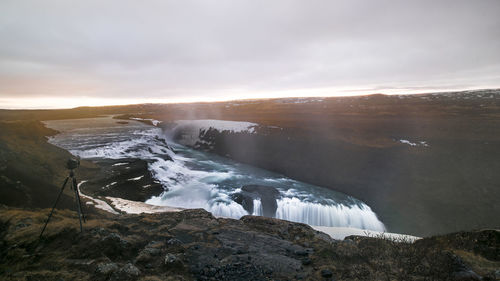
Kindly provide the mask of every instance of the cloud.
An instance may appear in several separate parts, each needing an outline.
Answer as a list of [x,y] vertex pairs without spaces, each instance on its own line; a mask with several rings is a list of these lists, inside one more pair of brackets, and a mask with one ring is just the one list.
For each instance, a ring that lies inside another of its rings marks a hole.
[[362,1],[352,0],[330,1],[140,1],[41,1],[5,0],[0,3],[0,98],[33,97],[62,97],[83,96],[127,99],[138,96],[153,98],[211,98],[222,95],[247,98],[256,92],[270,92],[302,89],[311,91],[322,88],[352,88],[471,87],[500,86],[500,2],[496,0],[470,1],[428,1]]

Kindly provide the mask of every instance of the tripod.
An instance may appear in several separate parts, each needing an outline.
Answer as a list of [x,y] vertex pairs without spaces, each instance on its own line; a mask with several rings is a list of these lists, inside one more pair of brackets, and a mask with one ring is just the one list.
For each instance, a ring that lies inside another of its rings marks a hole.
[[[52,209],[39,236],[39,241],[42,237],[43,233],[47,226],[49,222],[55,208],[66,186],[67,182],[71,179],[71,182],[73,190],[74,190],[78,213],[80,226],[80,230],[81,234],[83,232],[82,223],[82,216],[85,223],[86,219],[82,211],[80,197],[78,189],[77,182],[73,169],[70,169],[70,172],[68,176],[65,180],[59,193]],[[69,163],[68,166],[70,165]]]

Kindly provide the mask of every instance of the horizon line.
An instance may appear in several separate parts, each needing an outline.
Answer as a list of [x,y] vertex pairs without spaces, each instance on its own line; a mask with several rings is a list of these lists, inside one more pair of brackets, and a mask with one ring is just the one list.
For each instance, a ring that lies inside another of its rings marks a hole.
[[[176,100],[169,102],[165,99],[155,99],[159,102],[150,101],[152,102],[138,102],[95,105],[80,105],[68,107],[55,107],[51,108],[47,107],[42,107],[38,108],[32,107],[21,108],[21,107],[0,108],[0,110],[10,110],[8,111],[25,110],[33,111],[40,110],[68,110],[82,108],[93,108],[116,107],[121,107],[139,105],[157,105],[180,104],[204,104],[217,103],[236,102],[240,101],[245,102],[252,101],[275,100],[283,99],[318,98],[334,98],[357,97],[379,95],[388,96],[415,95],[438,94],[470,92],[492,90],[500,90],[500,87],[490,87],[486,88],[475,88],[456,90],[458,89],[444,89],[438,90],[438,89],[426,91],[414,90],[407,90],[403,92],[398,92],[396,88],[394,93],[384,93],[383,91],[366,94],[357,94],[352,92],[360,92],[365,91],[365,89],[346,90],[345,92],[351,92],[350,94],[320,95],[297,95],[273,97],[241,98],[214,99],[210,100],[194,100],[184,101]],[[67,98],[48,98],[49,99],[54,99],[58,100],[63,99],[69,99]],[[43,99],[47,100],[47,98],[42,98]],[[392,89],[386,89],[387,91]]]

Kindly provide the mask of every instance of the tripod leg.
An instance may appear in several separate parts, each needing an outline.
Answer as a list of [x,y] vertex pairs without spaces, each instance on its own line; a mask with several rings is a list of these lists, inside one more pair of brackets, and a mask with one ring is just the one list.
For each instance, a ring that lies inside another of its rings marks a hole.
[[78,192],[76,184],[76,180],[73,176],[73,187],[75,194],[75,200],[77,205],[77,209],[79,218],[80,227],[80,231],[83,232],[82,222],[82,218],[80,202],[78,194]]
[[43,233],[47,226],[55,208],[58,202],[59,201],[62,194],[69,179],[69,177],[67,177],[64,182],[59,193],[51,211],[48,217],[40,234],[39,239],[40,240],[43,234]]
[[81,200],[78,187],[77,181],[75,177],[73,177],[73,185],[76,192],[76,196],[78,204],[80,208],[81,215],[85,224],[86,221],[86,217],[83,211],[82,205],[81,204]]

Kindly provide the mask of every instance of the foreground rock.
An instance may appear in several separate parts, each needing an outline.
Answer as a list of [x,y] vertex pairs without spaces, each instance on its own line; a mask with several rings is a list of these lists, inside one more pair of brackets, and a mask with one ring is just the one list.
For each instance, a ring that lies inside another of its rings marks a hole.
[[328,236],[306,225],[262,217],[246,216],[239,220],[218,218],[201,209],[169,213],[134,215],[114,215],[99,213],[90,215],[83,234],[78,233],[76,213],[69,211],[57,211],[41,242],[37,242],[38,234],[49,210],[37,211],[3,208],[0,212],[0,275],[3,280],[410,280],[478,280],[479,276],[485,280],[495,280],[495,273],[500,266],[499,248],[500,232],[493,230],[468,233],[461,233],[422,239],[413,244],[396,242],[382,239],[353,236],[343,241],[333,240]]

